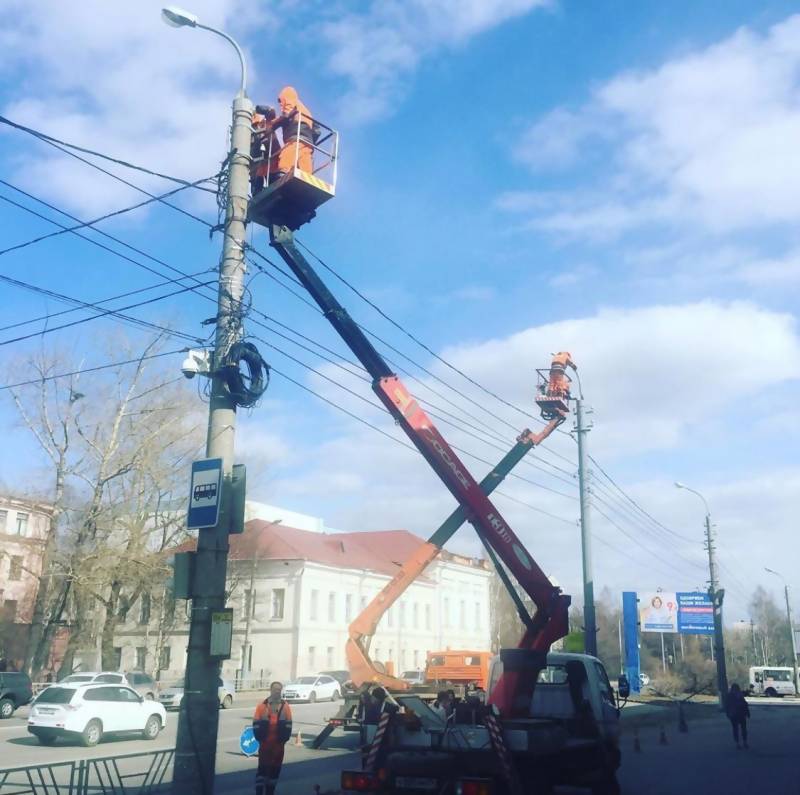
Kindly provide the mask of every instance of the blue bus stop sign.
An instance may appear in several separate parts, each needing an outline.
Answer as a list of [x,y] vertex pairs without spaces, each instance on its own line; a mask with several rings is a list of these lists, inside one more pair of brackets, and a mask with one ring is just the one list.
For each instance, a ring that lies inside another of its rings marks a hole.
[[247,756],[253,756],[257,754],[259,749],[259,744],[254,735],[253,727],[246,727],[242,733],[239,742],[242,753]]
[[192,469],[187,520],[187,529],[193,529],[215,527],[218,522],[221,498],[222,476],[222,458],[212,458],[193,462]]

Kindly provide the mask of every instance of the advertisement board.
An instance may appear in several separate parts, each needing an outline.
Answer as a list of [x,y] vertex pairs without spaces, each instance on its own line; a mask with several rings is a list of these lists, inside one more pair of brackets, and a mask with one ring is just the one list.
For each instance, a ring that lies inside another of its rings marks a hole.
[[691,634],[714,635],[714,627],[713,604],[708,594],[703,592],[676,592],[678,611],[678,632],[682,634]]
[[658,591],[660,592],[645,592],[639,596],[639,620],[641,632],[678,633],[678,613],[676,596],[675,592]]

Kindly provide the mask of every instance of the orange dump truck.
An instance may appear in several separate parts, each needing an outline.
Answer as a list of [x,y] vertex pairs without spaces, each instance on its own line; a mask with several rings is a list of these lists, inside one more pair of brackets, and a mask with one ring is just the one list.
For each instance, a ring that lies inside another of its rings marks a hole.
[[426,681],[433,683],[449,683],[461,685],[475,684],[479,688],[486,689],[488,681],[489,665],[492,653],[484,651],[454,650],[429,652],[427,656]]

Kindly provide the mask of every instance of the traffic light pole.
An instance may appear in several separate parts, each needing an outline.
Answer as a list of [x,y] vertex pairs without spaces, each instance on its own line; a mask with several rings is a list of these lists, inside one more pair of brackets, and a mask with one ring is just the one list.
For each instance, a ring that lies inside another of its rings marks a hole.
[[249,200],[249,169],[253,103],[241,92],[233,101],[232,148],[228,171],[227,204],[218,292],[218,308],[214,356],[211,371],[211,391],[206,449],[206,457],[223,459],[223,475],[220,512],[217,526],[199,530],[195,559],[194,582],[184,695],[180,710],[172,790],[175,795],[209,795],[213,794],[219,713],[218,686],[220,660],[210,656],[212,612],[224,608],[231,509],[231,477],[233,465],[236,405],[225,386],[219,367],[232,344],[239,340],[242,330],[242,302],[246,266],[244,257],[245,225]]

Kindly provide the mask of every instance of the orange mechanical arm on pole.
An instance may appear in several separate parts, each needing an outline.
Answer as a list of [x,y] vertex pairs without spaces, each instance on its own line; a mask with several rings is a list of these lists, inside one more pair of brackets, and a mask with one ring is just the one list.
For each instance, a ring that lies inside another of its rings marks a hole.
[[[375,633],[382,617],[439,554],[445,544],[468,518],[464,507],[458,507],[427,541],[418,547],[391,580],[362,611],[349,626],[349,636],[346,646],[346,657],[351,678],[356,687],[370,682],[395,690],[409,689],[410,685],[403,680],[379,670],[369,655],[368,642]],[[537,395],[537,402],[548,401],[547,410],[555,415],[540,432],[534,433],[526,429],[518,438],[516,444],[485,478],[478,484],[485,494],[490,495],[528,451],[542,443],[566,418],[568,410],[569,380],[564,374],[563,362],[573,366],[568,354],[556,354],[550,369],[551,377]]]

